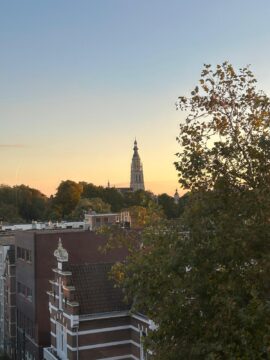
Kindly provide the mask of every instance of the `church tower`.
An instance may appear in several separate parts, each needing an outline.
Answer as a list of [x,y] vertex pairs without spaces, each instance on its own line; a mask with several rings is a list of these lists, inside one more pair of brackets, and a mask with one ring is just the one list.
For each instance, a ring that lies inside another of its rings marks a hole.
[[177,206],[178,205],[180,197],[177,188],[174,195],[174,202]]
[[140,190],[145,190],[144,184],[143,169],[143,168],[138,152],[137,142],[135,138],[134,145],[133,151],[134,149],[134,151],[132,159],[131,168],[131,174],[130,187],[133,191]]

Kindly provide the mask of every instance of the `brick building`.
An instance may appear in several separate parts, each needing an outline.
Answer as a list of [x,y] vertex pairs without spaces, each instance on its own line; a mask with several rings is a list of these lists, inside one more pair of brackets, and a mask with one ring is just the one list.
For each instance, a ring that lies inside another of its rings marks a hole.
[[[16,291],[12,287],[13,284],[12,279],[13,274],[10,273],[14,272],[13,265],[10,265],[10,262],[7,263],[7,255],[11,256],[12,252],[14,255],[14,245],[15,239],[13,234],[7,234],[0,230],[0,350],[5,351],[7,345],[7,341],[5,338],[5,329],[6,329],[5,312],[9,312],[10,308],[10,304],[7,304],[7,302],[10,298],[11,292]],[[9,295],[8,299],[5,295]]]
[[3,296],[4,310],[3,333],[4,337],[3,348],[4,352],[7,353],[12,360],[16,358],[16,288],[15,265],[15,249],[14,245],[10,245],[5,258],[5,268],[3,278],[4,292]]
[[76,264],[88,263],[89,264],[112,263],[116,261],[124,259],[126,255],[124,251],[115,250],[109,254],[104,254],[99,251],[99,247],[105,244],[105,239],[91,231],[77,230],[52,230],[50,231],[42,230],[40,231],[24,231],[16,233],[15,239],[16,257],[16,272],[17,292],[16,296],[17,314],[17,359],[43,359],[43,348],[50,346],[51,342],[50,328],[50,316],[48,306],[48,296],[46,292],[50,289],[49,279],[52,279],[52,269],[55,265],[55,260],[53,254],[57,246],[59,237],[61,237],[66,249],[69,253],[71,263]]
[[141,339],[147,333],[150,323],[143,315],[133,315],[129,312],[130,307],[124,303],[122,291],[114,286],[113,282],[109,279],[108,274],[112,266],[112,262],[73,264],[69,259],[69,252],[63,248],[61,240],[59,240],[58,248],[54,253],[57,260],[53,269],[54,279],[50,281],[52,290],[48,291],[51,328],[51,346],[44,350],[44,359],[49,360],[64,359],[75,360],[100,360],[111,359],[115,360],[146,359]]

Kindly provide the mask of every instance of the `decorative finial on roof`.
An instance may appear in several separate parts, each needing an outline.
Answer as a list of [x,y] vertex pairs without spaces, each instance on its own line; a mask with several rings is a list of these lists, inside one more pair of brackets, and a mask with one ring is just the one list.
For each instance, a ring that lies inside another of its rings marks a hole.
[[57,259],[58,262],[67,262],[68,260],[68,253],[66,249],[64,249],[62,243],[61,238],[59,238],[58,244],[58,248],[54,251],[54,255]]

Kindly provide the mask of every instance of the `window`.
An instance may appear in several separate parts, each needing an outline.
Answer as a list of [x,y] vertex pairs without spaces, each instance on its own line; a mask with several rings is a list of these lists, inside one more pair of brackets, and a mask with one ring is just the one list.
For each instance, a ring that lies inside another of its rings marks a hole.
[[32,301],[32,290],[30,288],[26,287],[26,296],[29,301]]
[[62,359],[66,359],[67,357],[67,337],[66,328],[64,328],[64,326],[58,322],[56,324],[56,343],[57,355]]
[[32,338],[34,338],[34,325],[33,321],[26,316],[19,310],[17,310],[17,325],[20,329],[25,331],[26,334]]
[[17,290],[18,294],[22,295],[25,298],[30,301],[32,301],[32,289],[31,289],[25,285],[20,282],[17,282]]
[[31,251],[30,250],[26,250],[26,261],[31,262],[32,261],[31,256]]
[[31,250],[19,247],[17,247],[17,259],[21,259],[28,262],[32,262],[32,254]]

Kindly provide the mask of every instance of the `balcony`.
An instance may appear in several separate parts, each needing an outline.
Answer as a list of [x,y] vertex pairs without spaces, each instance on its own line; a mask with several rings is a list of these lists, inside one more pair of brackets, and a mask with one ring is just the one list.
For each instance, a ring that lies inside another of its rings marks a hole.
[[45,360],[61,360],[61,358],[57,356],[57,354],[55,350],[51,347],[47,347],[49,348],[44,348],[43,351],[43,355]]

